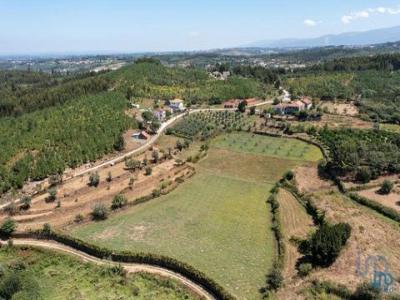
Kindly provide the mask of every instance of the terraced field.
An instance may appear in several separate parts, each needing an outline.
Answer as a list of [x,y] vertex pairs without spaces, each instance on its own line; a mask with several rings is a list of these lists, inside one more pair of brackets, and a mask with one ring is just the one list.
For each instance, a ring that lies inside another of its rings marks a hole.
[[[240,299],[256,299],[260,297],[259,289],[265,286],[265,276],[272,264],[275,251],[273,236],[270,230],[270,212],[266,202],[272,183],[279,179],[285,171],[304,163],[305,158],[311,161],[317,161],[321,154],[303,142],[287,140],[290,145],[295,145],[302,156],[295,154],[289,157],[285,157],[285,151],[273,157],[260,152],[257,148],[248,147],[243,149],[239,147],[233,151],[217,146],[219,142],[218,137],[211,145],[207,157],[196,166],[197,174],[187,182],[171,193],[158,199],[130,209],[113,216],[104,222],[87,224],[73,229],[73,235],[84,240],[112,249],[150,252],[171,256],[194,266],[219,282]],[[257,136],[256,138],[246,133],[226,135],[228,139],[237,140],[238,136],[244,140],[254,138],[261,143],[266,138],[272,148],[281,143],[285,144],[286,140]]]

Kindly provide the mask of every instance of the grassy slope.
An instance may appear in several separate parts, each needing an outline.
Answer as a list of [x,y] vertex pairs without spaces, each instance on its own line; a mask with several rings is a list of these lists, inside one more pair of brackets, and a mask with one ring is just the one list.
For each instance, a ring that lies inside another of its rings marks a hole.
[[[22,250],[18,248],[11,250],[3,248],[0,251],[0,263],[4,266],[17,261],[23,261],[26,265],[26,272],[30,273],[38,283],[38,287],[41,299],[61,300],[66,299],[151,299],[196,299],[191,292],[187,290],[174,281],[143,273],[129,275],[126,279],[121,276],[106,272],[106,268],[93,265],[94,264],[83,263],[76,259],[69,256],[57,254],[51,251],[37,250]],[[134,296],[134,291],[138,292],[138,296]]]
[[[267,156],[223,150],[212,147],[207,158],[199,164],[198,173],[195,177],[167,196],[126,211],[104,222],[86,225],[74,230],[74,235],[85,240],[110,248],[161,253],[187,262],[205,272],[222,284],[241,299],[246,298],[251,299],[258,298],[258,289],[264,285],[265,276],[272,262],[274,251],[273,237],[267,229],[271,226],[269,211],[265,201],[272,183],[281,177],[282,173],[300,163],[299,161],[273,158]],[[279,140],[272,140],[272,145]],[[232,135],[231,138],[235,139],[237,135]]]

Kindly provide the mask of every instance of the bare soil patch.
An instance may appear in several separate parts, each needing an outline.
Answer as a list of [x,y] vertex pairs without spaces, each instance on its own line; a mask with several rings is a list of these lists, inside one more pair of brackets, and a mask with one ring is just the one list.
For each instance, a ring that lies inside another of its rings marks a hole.
[[325,101],[321,104],[321,108],[324,109],[324,108],[328,109],[329,113],[334,114],[344,115],[351,116],[357,116],[359,112],[358,108],[352,103],[345,103],[325,102]]
[[295,175],[296,184],[300,192],[304,193],[305,192],[313,192],[332,187],[332,182],[322,179],[318,174],[318,169],[315,165],[313,166],[301,166],[297,167],[294,171]]

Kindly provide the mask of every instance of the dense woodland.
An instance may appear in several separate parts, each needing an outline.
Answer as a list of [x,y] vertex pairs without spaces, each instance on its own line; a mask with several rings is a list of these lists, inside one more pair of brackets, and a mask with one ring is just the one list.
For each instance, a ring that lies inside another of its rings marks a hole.
[[111,87],[111,82],[107,78],[88,74],[79,75],[72,78],[60,78],[56,75],[51,75],[39,72],[21,71],[0,71],[0,116],[17,116],[27,112],[30,112],[52,106],[61,104],[68,100],[98,92],[105,91]]
[[1,146],[0,165],[0,192],[4,192],[12,187],[20,188],[27,179],[40,180],[51,174],[61,173],[67,166],[74,167],[86,162],[93,161],[116,149],[121,150],[120,140],[122,132],[133,125],[123,111],[126,106],[126,101],[123,95],[118,93],[104,93],[92,96],[87,96],[68,101],[61,105],[25,114],[16,118],[0,118],[0,142]]
[[109,73],[106,76],[116,81],[119,88],[131,89],[130,97],[135,98],[151,98],[168,100],[172,98],[179,97],[184,99],[188,105],[207,102],[220,103],[224,100],[235,98],[264,97],[271,89],[271,87],[254,78],[245,78],[238,76],[232,76],[227,81],[215,80],[206,72],[200,69],[186,68],[169,68],[162,65],[156,61],[141,60],[140,62],[120,69],[118,71]]
[[326,168],[330,171],[334,172],[338,175],[347,176],[355,176],[356,179],[363,182],[367,182],[372,179],[384,174],[400,172],[400,134],[378,130],[360,130],[348,129],[332,130],[325,128],[319,132],[318,137],[330,150],[331,159]]

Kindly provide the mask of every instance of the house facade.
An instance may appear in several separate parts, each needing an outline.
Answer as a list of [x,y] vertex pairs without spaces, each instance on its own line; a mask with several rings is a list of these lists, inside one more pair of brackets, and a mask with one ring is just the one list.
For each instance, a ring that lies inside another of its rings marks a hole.
[[132,134],[132,137],[135,139],[143,140],[147,140],[151,137],[150,136],[147,132],[143,131],[139,132],[137,132]]
[[281,103],[277,105],[274,106],[274,108],[275,112],[282,115],[289,114],[294,114],[298,112],[306,110],[310,110],[313,106],[312,101],[309,97],[303,97],[299,100],[293,101],[286,103]]
[[180,99],[176,99],[169,101],[169,107],[175,112],[183,111],[185,110],[184,101]]
[[246,101],[248,107],[255,106],[258,102],[259,101],[255,98],[249,98],[244,100]]
[[166,111],[162,109],[156,109],[153,113],[155,118],[161,122],[163,122],[166,118]]
[[309,110],[311,109],[313,105],[312,100],[308,97],[301,97],[300,101],[304,103],[306,109]]
[[277,105],[274,106],[275,112],[281,114],[281,115],[288,114],[294,114],[298,112],[302,111],[306,109],[304,103],[300,101],[293,101],[295,102],[285,103],[281,103]]
[[237,108],[240,102],[240,100],[236,99],[232,99],[227,101],[223,103],[224,107],[224,108],[231,109]]

